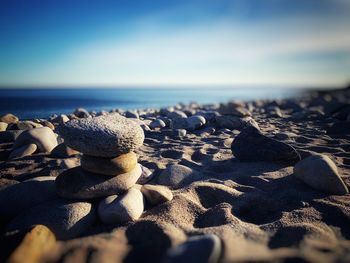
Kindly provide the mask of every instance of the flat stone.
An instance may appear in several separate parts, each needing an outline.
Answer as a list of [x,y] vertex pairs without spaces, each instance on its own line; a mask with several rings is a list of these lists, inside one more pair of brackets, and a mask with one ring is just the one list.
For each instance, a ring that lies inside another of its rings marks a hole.
[[213,234],[205,234],[207,235],[195,236],[191,237],[185,242],[174,248],[169,249],[166,254],[165,258],[163,262],[166,263],[174,263],[178,262],[191,263],[198,263],[202,262],[215,263],[219,262],[220,257],[222,249],[221,241],[219,237]]
[[0,121],[3,122],[7,123],[8,124],[17,123],[19,121],[18,117],[10,113],[5,114],[0,116]]
[[88,155],[100,157],[115,157],[121,154],[131,152],[143,145],[144,137],[144,133],[141,127],[133,121],[122,116],[117,113],[113,113],[108,115],[91,118],[72,120],[57,127],[60,134],[64,139],[66,145],[78,151]]
[[6,131],[6,130],[8,126],[8,124],[4,122],[0,122],[0,133],[2,131]]
[[171,201],[173,199],[173,195],[170,189],[164,186],[146,184],[141,187],[141,191],[145,198],[147,202],[151,204],[152,205],[156,205],[161,204],[165,202]]
[[55,186],[55,177],[44,176],[46,177],[38,177],[15,184],[9,186],[1,190],[0,191],[0,217],[11,218],[15,216],[24,210],[32,207],[49,200],[56,199],[57,197]]
[[55,235],[58,240],[65,240],[74,238],[85,232],[93,223],[97,217],[91,204],[86,202],[72,202],[64,200],[57,200],[38,205],[26,211],[11,221],[7,228],[7,232],[19,231],[27,229],[34,225],[44,225],[50,229]]
[[57,192],[60,196],[64,198],[87,199],[91,199],[99,197],[103,197],[115,194],[120,194],[132,187],[137,181],[141,174],[141,169],[140,165],[136,165],[136,167],[132,171],[112,177],[108,177],[101,175],[85,171],[79,166],[65,171],[59,175],[56,179],[56,186]]
[[196,173],[190,168],[186,166],[182,165],[174,164],[175,165],[170,165],[163,171],[161,173],[158,177],[157,180],[160,185],[163,185],[176,188],[181,187],[184,182],[192,180],[196,177]]
[[84,154],[81,159],[81,165],[84,170],[91,172],[110,176],[114,176],[132,171],[135,167],[137,163],[137,155],[133,152],[128,152],[130,153],[123,154],[111,159],[109,158],[105,158],[89,156]]
[[296,150],[291,146],[287,144],[268,137],[262,134],[260,131],[253,127],[247,127],[235,138],[231,146],[231,150],[237,159],[243,162],[260,162],[258,161],[273,162],[287,164],[294,164],[300,160],[300,157]]
[[325,155],[320,155],[312,155],[302,160],[295,165],[294,170],[294,175],[306,184],[315,189],[324,192],[337,195],[344,195],[349,193],[348,189],[339,175],[338,170],[336,165],[330,158]]
[[38,128],[27,130],[21,133],[17,138],[14,144],[13,148],[15,149],[20,147],[24,145],[32,144],[36,144],[40,152],[51,152],[51,150],[57,146],[57,139],[55,134],[50,128],[46,127],[40,127],[42,128]]
[[37,145],[35,144],[27,144],[29,145],[24,145],[14,150],[10,153],[9,157],[10,161],[11,159],[20,158],[31,155],[37,150]]
[[131,188],[125,193],[119,196],[115,195],[109,196],[101,201],[98,208],[98,213],[101,221],[107,224],[120,223],[124,223],[130,221],[134,221],[138,219],[142,214],[144,210],[144,199],[141,191],[136,188]]

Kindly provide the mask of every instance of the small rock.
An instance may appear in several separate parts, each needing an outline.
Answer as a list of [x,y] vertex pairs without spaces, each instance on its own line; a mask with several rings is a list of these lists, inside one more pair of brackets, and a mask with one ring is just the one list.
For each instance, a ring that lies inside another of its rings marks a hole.
[[257,162],[261,161],[282,163],[287,164],[294,164],[300,160],[300,157],[296,150],[291,146],[285,143],[275,140],[264,135],[258,130],[253,127],[247,127],[235,138],[231,146],[231,149],[236,158],[243,162]]
[[188,181],[192,179],[196,176],[196,174],[191,168],[181,165],[176,164],[168,166],[164,171],[160,172],[162,173],[158,176],[158,184],[176,188],[181,186],[185,181]]
[[202,116],[194,115],[196,116],[192,116],[186,119],[187,123],[187,129],[192,130],[190,131],[196,130],[200,128],[207,123],[204,117]]
[[63,114],[60,115],[52,119],[51,121],[54,123],[62,124],[69,121],[69,117],[68,119],[67,115]]
[[141,187],[141,191],[144,196],[145,196],[146,201],[150,203],[152,205],[156,205],[161,204],[165,202],[170,201],[174,198],[172,193],[167,187],[163,186],[146,184]]
[[138,219],[142,214],[144,210],[144,200],[141,191],[136,188],[131,188],[125,193],[120,196],[114,195],[109,196],[101,201],[98,208],[98,213],[101,221],[107,224],[120,223],[124,223],[130,221],[134,221]]
[[151,129],[162,128],[166,127],[166,125],[164,121],[160,119],[155,119],[157,120],[152,121],[149,126]]
[[133,111],[126,111],[124,114],[126,118],[132,118],[139,119],[139,116],[137,112]]
[[24,145],[12,151],[10,155],[9,154],[9,159],[11,160],[16,158],[20,158],[31,155],[37,150],[37,145],[35,144],[27,144],[29,145]]
[[120,155],[114,158],[105,158],[89,156],[84,154],[81,159],[81,165],[83,169],[89,172],[101,174],[109,176],[114,176],[132,171],[135,167],[137,163],[137,157],[134,152],[130,152],[125,154]]
[[166,114],[167,117],[171,119],[186,118],[187,118],[187,116],[184,112],[176,110],[171,112],[170,112]]
[[23,132],[18,130],[16,131],[12,130],[9,130],[5,131],[0,131],[0,143],[4,143],[16,141],[17,137]]
[[117,113],[113,113],[108,115],[91,118],[88,118],[76,120],[72,120],[58,127],[58,131],[65,141],[65,144],[78,151],[92,156],[103,157],[114,157],[124,153],[127,153],[136,149],[143,145],[144,133],[141,127],[131,119],[127,119]]
[[91,117],[89,113],[86,109],[82,108],[79,108],[74,111],[74,115],[79,118],[87,118]]
[[79,152],[67,146],[63,143],[60,143],[52,150],[50,156],[54,158],[67,158],[77,154],[79,154]]
[[18,117],[17,117],[14,115],[10,113],[5,114],[0,116],[0,121],[3,122],[7,123],[8,124],[17,123],[19,121]]
[[6,131],[6,130],[8,126],[8,124],[4,122],[0,122],[0,131]]
[[185,129],[176,129],[172,131],[174,132],[173,133],[174,137],[178,138],[182,138],[186,136],[187,132]]
[[140,177],[137,182],[137,184],[138,184],[142,185],[147,183],[148,182],[153,179],[154,175],[151,170],[146,167],[142,165],[140,165],[141,167],[142,172]]
[[91,199],[99,197],[103,197],[108,196],[114,194],[118,194],[122,193],[132,187],[136,183],[140,176],[142,171],[140,165],[136,165],[135,169],[130,172],[118,175],[119,176],[111,177],[102,176],[98,174],[92,173],[85,171],[79,166],[65,171],[58,176],[55,181],[57,192],[61,197],[66,198],[87,199]]
[[39,224],[44,225],[50,229],[54,233],[58,240],[65,240],[74,238],[85,232],[93,223],[96,217],[95,212],[91,204],[86,202],[73,202],[58,200],[56,200],[36,206],[26,211],[12,220],[7,228],[7,232],[19,230],[19,231],[27,229],[33,225],[37,225]]
[[234,103],[236,102],[230,102],[226,104],[221,104],[219,109],[218,110],[220,114],[225,115],[231,115],[239,117],[246,117],[251,116],[251,114],[248,110],[243,107],[245,105]]
[[244,123],[240,117],[228,115],[224,115],[226,116],[216,116],[216,121],[217,125],[221,128],[226,128],[231,130],[236,129],[240,129],[244,128]]
[[57,141],[55,133],[49,128],[47,127],[40,127],[42,128],[37,128],[29,130],[27,130],[21,133],[16,140],[13,147],[14,149],[18,148],[23,145],[30,144],[36,144],[38,148],[41,152],[51,152],[51,150],[57,146]]
[[338,195],[344,195],[349,193],[348,189],[339,175],[337,167],[331,159],[325,155],[312,155],[302,160],[295,165],[294,170],[294,175],[308,185],[313,188],[327,193]]
[[39,123],[45,127],[48,127],[53,130],[55,130],[55,126],[49,121],[45,120],[44,120]]
[[163,262],[166,263],[184,262],[185,263],[199,263],[203,262],[214,263],[218,263],[221,255],[222,247],[221,241],[219,237],[213,234],[206,234],[206,235],[190,237],[187,241],[180,245],[174,248],[170,248],[167,252],[165,258]]

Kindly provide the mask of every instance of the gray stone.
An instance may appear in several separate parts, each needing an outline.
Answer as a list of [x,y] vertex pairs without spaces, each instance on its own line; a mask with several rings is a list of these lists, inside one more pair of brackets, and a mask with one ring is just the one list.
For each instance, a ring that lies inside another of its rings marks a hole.
[[243,162],[260,162],[258,161],[273,162],[287,164],[294,164],[300,160],[300,157],[296,150],[291,146],[287,144],[268,137],[262,134],[260,131],[253,127],[247,127],[235,138],[231,146],[231,149],[236,158]]
[[166,125],[164,121],[160,119],[155,119],[157,120],[152,121],[149,126],[151,129],[162,128],[166,127]]
[[92,225],[96,218],[96,214],[91,204],[86,202],[73,202],[62,200],[57,200],[45,203],[44,203],[34,207],[26,211],[12,220],[7,228],[7,232],[26,230],[31,226],[39,224],[44,225],[50,229],[55,235],[58,240],[65,240],[75,238],[83,233]]
[[57,116],[51,120],[54,124],[55,123],[61,124],[69,121],[69,118],[66,116],[68,115],[62,114],[58,116]]
[[37,145],[35,144],[27,144],[29,145],[24,145],[18,148],[17,148],[10,153],[9,157],[10,161],[11,159],[20,158],[31,155],[37,150]]
[[86,109],[82,108],[78,108],[74,111],[74,115],[79,118],[87,118],[91,117],[89,113]]
[[144,196],[146,200],[146,201],[152,205],[158,205],[172,200],[173,199],[173,195],[171,191],[167,187],[158,185],[154,185],[146,184],[141,187],[141,191]]
[[128,173],[121,174],[117,176],[112,177],[88,172],[83,170],[80,166],[65,171],[58,176],[55,181],[57,192],[60,196],[65,198],[86,199],[91,199],[99,197],[103,197],[115,194],[120,194],[132,187],[137,181],[142,173],[140,165],[136,165],[135,169]]
[[140,177],[137,182],[137,184],[138,184],[142,185],[147,183],[148,182],[153,179],[154,175],[154,174],[151,170],[146,167],[142,165],[140,165],[142,172]]
[[339,195],[344,195],[349,193],[348,189],[339,175],[337,167],[331,159],[325,155],[312,155],[302,160],[295,165],[294,170],[294,175],[308,185],[313,188],[317,190],[332,194]]
[[215,111],[197,111],[196,114],[197,115],[203,116],[207,121],[212,122],[210,121],[215,121],[216,116],[217,116],[221,115],[217,112]]
[[0,190],[0,212],[1,218],[11,218],[15,216],[24,210],[37,205],[44,202],[57,198],[54,181],[55,181],[55,177],[44,176],[46,177],[38,177],[16,184],[9,186],[4,189]]
[[57,146],[57,139],[55,134],[50,128],[46,127],[40,127],[42,128],[38,128],[27,130],[21,133],[16,140],[13,147],[15,149],[20,147],[23,145],[32,144],[36,144],[40,152],[51,152],[51,150]]
[[231,130],[236,129],[240,130],[244,128],[249,126],[253,126],[258,128],[258,124],[255,121],[255,120],[250,117],[247,117],[243,118],[231,115],[227,115],[223,116],[216,116],[216,122],[219,128],[226,128]]
[[98,208],[98,213],[100,218],[102,222],[109,224],[118,223],[124,223],[130,221],[134,221],[138,219],[142,214],[144,210],[144,199],[142,194],[140,190],[136,188],[131,188],[125,193],[119,196],[115,195],[109,196],[101,201]]
[[115,157],[121,154],[131,152],[143,145],[144,133],[141,127],[133,121],[122,116],[117,113],[113,113],[108,115],[91,118],[72,120],[58,127],[58,131],[65,141],[65,144],[78,151],[92,156],[103,157]]
[[68,158],[74,155],[79,154],[79,152],[67,146],[63,143],[59,143],[51,152],[51,154],[50,156],[54,158]]
[[6,130],[8,126],[8,124],[4,122],[0,122],[0,133],[2,131],[6,131]]
[[165,115],[169,118],[172,119],[183,118],[187,118],[187,115],[183,112],[178,110],[174,110],[174,111],[169,112]]
[[190,131],[196,130],[200,128],[207,123],[204,117],[203,116],[195,115],[196,116],[192,116],[186,119],[187,123],[187,129],[192,130]]
[[137,112],[135,111],[126,111],[124,114],[126,118],[132,118],[139,119],[139,116]]
[[15,141],[18,136],[23,132],[19,130],[8,130],[6,131],[0,131],[0,143],[4,143],[11,142]]
[[185,129],[177,129],[173,130],[173,135],[177,138],[181,138],[186,136],[187,132]]
[[191,263],[199,263],[203,262],[212,263],[218,263],[221,255],[222,247],[221,241],[219,237],[213,234],[205,234],[207,235],[195,236],[190,237],[186,242],[174,248],[170,248],[167,252],[163,262],[166,263],[174,263],[178,262]]
[[163,185],[176,188],[181,187],[183,183],[190,181],[193,181],[197,176],[196,172],[194,172],[191,168],[181,165],[175,164],[169,166],[163,171],[161,173],[158,177],[157,180],[160,185]]

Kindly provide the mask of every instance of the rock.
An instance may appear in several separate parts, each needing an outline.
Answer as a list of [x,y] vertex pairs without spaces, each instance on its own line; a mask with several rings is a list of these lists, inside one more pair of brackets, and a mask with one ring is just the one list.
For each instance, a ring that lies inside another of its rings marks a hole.
[[51,152],[51,150],[57,146],[57,141],[55,133],[49,128],[47,127],[40,127],[42,128],[37,128],[29,130],[27,130],[21,133],[16,140],[13,147],[14,149],[18,148],[23,145],[30,144],[36,144],[40,152]]
[[54,247],[56,243],[56,239],[54,234],[50,230],[50,229],[43,225],[36,225],[31,231],[26,234],[24,238],[21,242],[19,246],[14,250],[6,262],[11,263],[22,263],[20,262],[33,263],[42,262],[42,257],[51,252]]
[[7,123],[8,124],[17,123],[19,121],[18,117],[17,117],[14,115],[10,113],[5,114],[0,116],[0,121],[3,122]]
[[84,154],[81,159],[81,165],[83,169],[90,172],[95,173],[101,174],[109,176],[113,176],[125,173],[132,171],[135,167],[137,163],[137,157],[134,152],[130,152],[125,154],[120,155],[114,158],[105,158],[89,156]]
[[204,117],[203,116],[195,115],[196,116],[192,116],[186,119],[187,123],[187,129],[192,130],[190,131],[196,130],[200,128],[207,123]]
[[151,129],[162,128],[166,127],[166,125],[164,121],[160,119],[155,119],[157,120],[152,121],[149,126]]
[[11,218],[15,216],[24,210],[32,207],[49,200],[56,199],[57,197],[54,181],[56,181],[54,177],[45,176],[43,177],[38,177],[15,184],[12,185],[5,188],[0,191],[0,218]]
[[206,234],[206,235],[190,237],[187,241],[180,245],[174,248],[170,248],[167,252],[165,258],[163,262],[166,263],[180,262],[189,263],[199,263],[203,262],[214,263],[218,263],[221,255],[222,247],[221,241],[219,237],[213,234]]
[[250,117],[242,118],[235,116],[229,115],[227,115],[223,116],[216,116],[216,122],[219,128],[226,128],[231,130],[236,129],[240,130],[246,127],[251,126],[258,128],[258,124]]
[[344,122],[339,122],[335,123],[327,129],[327,134],[332,135],[336,135],[349,134],[350,132],[350,121],[342,121]]
[[8,126],[8,124],[4,122],[0,122],[0,132],[5,131],[6,131],[6,130]]
[[344,195],[349,193],[348,189],[339,175],[337,167],[331,159],[325,155],[312,155],[302,160],[295,165],[294,170],[294,175],[308,185],[313,188],[327,193],[338,195]]
[[11,159],[20,158],[31,155],[37,150],[37,145],[35,144],[27,144],[29,145],[24,145],[12,151],[10,155],[9,156],[10,161]]
[[60,196],[64,198],[87,199],[91,199],[99,197],[103,197],[115,194],[120,194],[132,187],[137,181],[141,174],[141,169],[140,165],[136,165],[135,169],[130,172],[126,173],[113,177],[108,177],[101,175],[84,171],[80,166],[65,171],[58,176],[55,181],[57,192]]
[[45,120],[44,120],[39,123],[45,127],[48,127],[53,130],[55,130],[55,126],[49,121]]
[[260,162],[258,161],[273,162],[287,164],[294,164],[300,160],[300,157],[296,150],[291,146],[287,144],[268,137],[262,134],[260,131],[253,127],[247,127],[235,138],[231,146],[231,149],[236,158],[243,162]]
[[273,107],[269,107],[269,115],[270,113],[273,117],[277,117],[282,118],[283,116],[283,115],[279,107],[275,106]]
[[141,167],[142,172],[140,177],[137,182],[137,184],[138,184],[142,185],[147,183],[148,182],[153,179],[154,175],[151,170],[146,167],[142,165],[140,165]]
[[0,131],[0,143],[4,143],[11,142],[15,141],[18,136],[23,132],[21,131],[15,131],[10,130],[6,131]]
[[86,109],[82,108],[78,108],[74,111],[74,115],[79,118],[87,118],[91,117],[89,113]]
[[170,201],[173,199],[173,195],[171,191],[166,187],[165,186],[153,185],[146,184],[141,187],[141,191],[145,198],[147,202],[148,202],[152,205],[156,205],[161,204],[165,202]]
[[52,122],[55,123],[61,124],[69,121],[69,117],[68,119],[67,115],[63,114],[60,115],[55,117],[56,118],[51,119]]
[[12,220],[7,228],[7,232],[19,230],[19,231],[27,229],[32,226],[39,224],[44,225],[50,229],[54,233],[58,240],[65,240],[74,238],[85,232],[92,224],[95,220],[96,216],[95,212],[91,204],[86,202],[71,202],[64,200],[56,200],[50,202],[44,203],[34,207],[23,213]]
[[217,112],[215,111],[198,111],[197,110],[196,115],[203,116],[208,122],[215,121],[216,116],[217,116],[221,115]]
[[126,118],[132,118],[139,119],[139,116],[137,112],[135,111],[126,111],[124,114]]
[[184,129],[176,129],[172,131],[174,132],[173,133],[174,137],[179,138],[185,137],[187,133],[188,132]]
[[184,112],[176,110],[169,112],[165,115],[169,118],[172,119],[183,118],[187,118],[187,116]]
[[230,103],[222,104],[221,104],[219,109],[218,110],[219,113],[223,115],[231,115],[239,117],[246,117],[251,116],[251,114],[248,110],[243,107],[245,105],[239,104],[238,104],[235,102],[228,102]]
[[54,158],[68,158],[74,155],[79,154],[79,152],[67,146],[63,143],[60,143],[52,150],[50,156]]
[[170,126],[170,128],[175,129],[186,129],[187,127],[187,118],[173,118],[175,119],[171,119]]
[[158,176],[158,184],[176,188],[180,187],[184,182],[191,180],[196,176],[196,174],[191,168],[181,165],[176,164],[168,166],[164,171],[160,172],[162,173]]
[[138,219],[142,214],[144,210],[144,200],[141,191],[136,188],[131,188],[125,193],[119,196],[115,195],[109,196],[101,201],[98,207],[98,213],[101,221],[107,224],[120,223],[124,223],[130,221],[134,221]]
[[115,157],[121,154],[131,152],[143,145],[144,133],[141,127],[133,121],[122,116],[117,113],[86,119],[72,120],[58,127],[59,133],[64,139],[66,145],[78,151],[88,155],[100,157]]

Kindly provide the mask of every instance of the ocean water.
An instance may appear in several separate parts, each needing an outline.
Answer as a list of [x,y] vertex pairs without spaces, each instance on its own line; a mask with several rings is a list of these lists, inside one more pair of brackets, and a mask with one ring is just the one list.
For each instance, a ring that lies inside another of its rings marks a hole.
[[194,101],[201,103],[209,103],[226,102],[233,99],[242,100],[269,99],[274,99],[292,97],[300,95],[301,89],[285,88],[277,88],[256,87],[252,88],[166,88],[162,89],[158,88],[66,88],[60,89],[56,88],[24,89],[0,89],[0,114],[10,112],[16,115],[21,119],[40,118],[46,118],[54,114],[69,113],[73,112],[76,108],[81,107],[91,110],[99,111],[104,110],[111,110],[117,108],[128,109],[151,108],[158,108],[175,105],[180,102],[187,103]]

